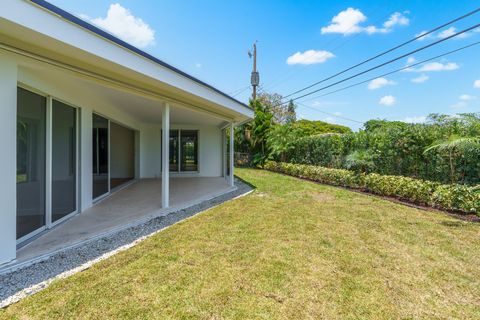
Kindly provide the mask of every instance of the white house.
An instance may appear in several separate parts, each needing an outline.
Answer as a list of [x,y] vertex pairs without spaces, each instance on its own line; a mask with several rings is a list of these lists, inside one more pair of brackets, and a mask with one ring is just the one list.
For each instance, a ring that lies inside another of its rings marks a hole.
[[[152,209],[167,210],[233,187],[233,143],[227,149],[226,132],[233,132],[233,127],[252,118],[253,112],[249,107],[211,86],[177,69],[43,0],[2,0],[0,5],[0,143],[2,150],[0,161],[0,264],[13,263],[21,249],[55,232],[60,236],[63,228],[74,230],[107,230],[102,224],[114,227],[151,213]],[[59,245],[73,243],[75,234],[64,232]],[[113,200],[116,191],[125,193]],[[97,215],[105,214],[102,219],[94,220]]]

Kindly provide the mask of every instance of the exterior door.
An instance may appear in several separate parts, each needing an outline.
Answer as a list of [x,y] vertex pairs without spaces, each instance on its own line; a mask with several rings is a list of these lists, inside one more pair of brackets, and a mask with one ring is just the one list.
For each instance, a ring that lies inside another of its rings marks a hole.
[[46,109],[47,98],[26,90],[22,88],[18,88],[17,93],[17,167],[16,171],[17,181],[17,239],[27,238],[34,233],[40,231],[46,226],[46,208],[45,204],[46,194]]
[[109,178],[109,120],[93,113],[93,144],[92,142],[93,150],[93,199],[96,199],[109,193],[110,189]]

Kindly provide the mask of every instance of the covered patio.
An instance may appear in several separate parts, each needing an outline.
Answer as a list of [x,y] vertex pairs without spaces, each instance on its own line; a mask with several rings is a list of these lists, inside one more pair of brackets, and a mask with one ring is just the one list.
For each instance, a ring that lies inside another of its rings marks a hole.
[[61,9],[43,2],[10,1],[11,11],[0,14],[0,94],[3,104],[0,130],[5,157],[0,167],[2,176],[0,199],[2,206],[0,216],[0,265],[24,262],[135,223],[182,208],[229,190],[234,187],[233,150],[234,127],[249,121],[254,114],[251,108],[216,88],[110,35]]
[[194,178],[181,177],[170,179],[170,208],[162,208],[161,197],[161,179],[142,179],[131,183],[113,193],[82,213],[75,216],[61,224],[37,237],[21,247],[17,252],[17,260],[8,266],[30,263],[62,250],[131,226],[137,225],[153,218],[166,215],[171,212],[177,211],[213,198],[220,195],[234,190],[234,187],[230,187],[227,181],[221,177],[198,177]]

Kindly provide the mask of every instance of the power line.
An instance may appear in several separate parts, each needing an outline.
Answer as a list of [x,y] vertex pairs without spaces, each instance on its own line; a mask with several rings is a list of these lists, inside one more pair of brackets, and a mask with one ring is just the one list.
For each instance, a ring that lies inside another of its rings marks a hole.
[[235,97],[241,94],[250,88],[250,85],[247,86],[236,90],[234,92],[230,94],[233,97]]
[[[402,47],[441,29],[449,25],[466,18],[480,11],[480,7],[474,10],[467,13],[448,22],[436,27],[428,32],[420,34],[414,38],[400,44],[392,48],[354,65],[337,73],[333,75],[316,82],[308,86],[294,92],[285,96],[284,95],[284,99],[296,94],[304,91],[338,76],[367,63],[373,60],[383,56]],[[444,38],[449,39],[450,37]]]
[[[454,34],[444,38],[436,41],[432,43],[416,49],[400,56],[378,65],[343,79],[326,86],[320,88],[307,93],[289,100],[297,101],[297,100],[313,94],[317,92],[322,91],[331,87],[347,81],[387,65],[404,58],[413,54],[424,50],[438,44],[465,33],[471,30],[478,28],[480,25],[480,23],[465,29]],[[283,102],[276,106],[284,105],[287,102]]]
[[[473,43],[456,49],[424,60],[417,62],[395,70],[377,76],[345,87],[323,94],[304,101],[308,101],[333,94],[359,85],[367,83],[375,79],[397,73],[430,61],[452,54],[480,44],[480,41]],[[296,103],[300,104],[299,102]]]
[[[467,45],[447,52],[424,60],[417,62],[395,70],[383,74],[348,86],[314,97],[311,99],[305,101],[308,101],[330,95],[338,92],[343,91],[356,86],[367,83],[375,79],[397,73],[402,71],[422,64],[445,56],[461,51],[480,44],[480,41],[478,41]],[[357,123],[364,124],[362,122],[345,117],[314,108],[303,103],[296,101],[297,104],[318,112],[338,118]]]
[[321,110],[315,108],[299,102],[296,103],[302,106],[318,112],[334,117],[345,120],[361,124],[363,124],[363,122],[338,115]]
[[249,88],[251,86],[249,85],[245,86],[244,86],[235,90],[231,91],[228,93],[229,95],[238,94],[238,92],[239,92],[245,89],[245,88]]

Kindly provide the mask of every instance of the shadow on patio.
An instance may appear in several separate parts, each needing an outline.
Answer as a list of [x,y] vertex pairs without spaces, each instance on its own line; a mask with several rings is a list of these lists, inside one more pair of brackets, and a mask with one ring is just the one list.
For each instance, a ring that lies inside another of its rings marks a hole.
[[84,241],[104,235],[134,225],[144,222],[156,216],[162,216],[212,198],[234,189],[221,177],[198,177],[192,178],[181,177],[170,179],[170,208],[161,209],[161,179],[144,179],[136,181],[99,202],[89,209],[44,233],[18,250],[15,264],[20,264],[39,257],[67,248]]

